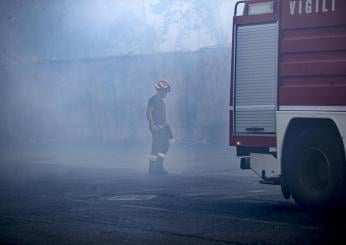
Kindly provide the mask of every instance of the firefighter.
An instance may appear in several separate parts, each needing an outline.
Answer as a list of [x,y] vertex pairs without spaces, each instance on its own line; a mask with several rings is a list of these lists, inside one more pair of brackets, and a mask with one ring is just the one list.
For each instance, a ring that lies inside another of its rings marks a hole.
[[166,175],[169,173],[164,169],[163,164],[164,160],[169,148],[169,141],[173,139],[173,135],[170,127],[167,123],[166,118],[166,107],[164,101],[164,99],[167,95],[170,92],[171,88],[168,82],[161,80],[155,86],[157,93],[149,99],[146,115],[149,123],[149,129],[152,135],[152,143],[151,154],[149,160],[149,174],[158,175]]

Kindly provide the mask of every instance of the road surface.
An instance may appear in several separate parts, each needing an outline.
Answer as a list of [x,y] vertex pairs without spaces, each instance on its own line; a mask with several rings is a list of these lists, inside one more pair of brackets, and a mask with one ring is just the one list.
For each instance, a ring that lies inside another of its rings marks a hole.
[[316,213],[303,211],[296,206],[292,200],[283,200],[279,186],[259,185],[257,176],[251,172],[240,172],[238,160],[232,151],[210,149],[208,146],[195,146],[188,148],[173,148],[167,161],[168,176],[150,176],[146,175],[147,161],[139,161],[146,153],[146,149],[90,148],[74,148],[14,150],[6,149],[1,151],[0,196],[0,244],[189,244],[332,244],[338,239],[345,243],[346,212],[342,210],[328,213]]

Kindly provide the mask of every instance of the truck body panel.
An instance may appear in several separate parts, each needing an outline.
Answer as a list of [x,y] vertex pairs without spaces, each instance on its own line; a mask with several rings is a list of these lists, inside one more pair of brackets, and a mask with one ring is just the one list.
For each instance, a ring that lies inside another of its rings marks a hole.
[[237,30],[238,26],[275,23],[279,22],[278,39],[278,50],[277,111],[283,106],[295,105],[304,106],[335,106],[346,105],[346,1],[339,0],[289,1],[276,0],[276,1],[253,0],[246,3],[252,3],[275,2],[275,8],[272,14],[247,15],[235,16],[233,26],[233,49],[231,73],[230,118],[229,144],[237,146],[260,147],[276,147],[277,143],[276,135],[262,135],[254,133],[242,134],[236,133],[235,116],[235,89],[237,68],[235,67],[237,54]]
[[315,208],[344,202],[342,193],[346,193],[346,18],[346,1],[340,0],[250,0],[245,2],[243,14],[233,18],[233,33],[231,79],[230,87],[229,144],[237,147],[237,155],[241,157],[241,169],[251,169],[263,178],[262,183],[280,184],[285,198],[289,198],[291,194],[297,203],[303,206]]
[[280,20],[280,72],[279,105],[346,105],[346,13],[346,1],[334,0],[326,1],[281,1]]

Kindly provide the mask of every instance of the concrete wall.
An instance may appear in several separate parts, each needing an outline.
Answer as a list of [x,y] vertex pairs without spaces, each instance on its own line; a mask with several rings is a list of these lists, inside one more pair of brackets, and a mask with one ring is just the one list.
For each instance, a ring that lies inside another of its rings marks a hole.
[[155,93],[153,86],[156,81],[163,79],[170,81],[172,85],[172,91],[166,99],[168,119],[175,132],[177,139],[181,141],[196,141],[227,143],[227,130],[229,95],[230,51],[226,48],[209,48],[196,52],[174,53],[65,61],[38,61],[28,64],[0,64],[0,137],[1,144],[11,144],[28,143],[32,144],[53,143],[118,143],[126,141],[134,141],[147,140],[149,136],[145,112],[149,97]]

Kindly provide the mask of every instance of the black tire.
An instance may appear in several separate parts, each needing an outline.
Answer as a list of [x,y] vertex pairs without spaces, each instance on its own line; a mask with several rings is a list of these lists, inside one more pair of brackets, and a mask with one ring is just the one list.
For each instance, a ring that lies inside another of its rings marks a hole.
[[296,203],[304,209],[314,209],[321,210],[328,209],[339,206],[343,198],[344,192],[345,170],[344,157],[342,148],[341,139],[331,132],[321,128],[313,128],[305,131],[298,135],[296,139],[290,144],[287,152],[288,161],[286,161],[287,181],[289,189]]

